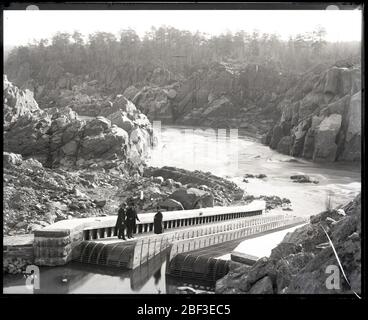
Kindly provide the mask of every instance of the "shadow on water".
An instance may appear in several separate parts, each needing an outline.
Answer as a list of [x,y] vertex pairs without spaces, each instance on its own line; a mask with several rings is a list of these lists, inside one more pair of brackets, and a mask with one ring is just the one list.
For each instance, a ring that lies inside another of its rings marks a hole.
[[87,294],[104,294],[108,293],[117,294],[141,293],[146,294],[153,294],[166,293],[166,281],[165,276],[167,252],[163,252],[136,269],[132,270],[110,267],[100,267],[96,265],[85,264],[77,262],[72,262],[65,266],[55,267],[42,267],[40,270],[40,288],[31,290],[26,287],[25,279],[23,275],[17,276],[7,276],[3,279],[4,284],[3,289],[4,293],[24,293],[47,294],[86,293]]

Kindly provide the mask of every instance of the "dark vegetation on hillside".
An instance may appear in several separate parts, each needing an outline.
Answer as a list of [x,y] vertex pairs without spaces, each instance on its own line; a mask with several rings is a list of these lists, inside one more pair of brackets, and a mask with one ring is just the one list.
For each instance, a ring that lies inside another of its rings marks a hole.
[[89,75],[91,79],[98,79],[105,76],[104,83],[107,90],[118,91],[124,90],[129,86],[138,82],[145,82],[156,67],[160,67],[169,70],[174,81],[179,75],[186,78],[205,65],[222,61],[260,64],[264,66],[273,66],[281,72],[302,73],[321,63],[331,64],[339,60],[347,60],[354,61],[359,60],[360,52],[360,43],[328,43],[324,40],[325,32],[324,28],[318,27],[312,32],[298,35],[286,41],[281,40],[277,35],[256,32],[248,33],[242,31],[234,34],[228,33],[217,36],[211,36],[198,32],[194,34],[186,31],[164,26],[157,29],[153,28],[141,38],[132,30],[122,30],[118,36],[104,32],[99,32],[89,35],[87,40],[77,30],[73,34],[65,33],[58,33],[51,40],[43,39],[28,45],[15,48],[8,56],[5,66],[5,72],[11,81],[15,81],[15,85],[23,85],[28,79],[33,79],[39,84],[48,84],[52,86],[63,74],[68,73],[76,75]]

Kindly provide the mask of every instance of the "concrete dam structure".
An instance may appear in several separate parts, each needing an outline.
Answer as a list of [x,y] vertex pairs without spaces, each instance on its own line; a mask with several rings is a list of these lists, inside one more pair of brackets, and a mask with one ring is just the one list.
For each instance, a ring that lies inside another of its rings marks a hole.
[[202,249],[224,243],[228,243],[264,232],[304,222],[304,219],[290,215],[265,213],[265,202],[257,200],[243,206],[202,208],[200,209],[163,212],[164,234],[153,234],[153,218],[156,213],[147,213],[137,214],[141,222],[137,222],[135,239],[121,240],[117,238],[115,228],[116,216],[101,217],[67,220],[58,222],[34,233],[34,248],[35,264],[42,266],[50,266],[63,265],[71,261],[75,261],[102,266],[118,267],[132,269],[139,267],[153,258],[166,252],[170,261],[179,254]]

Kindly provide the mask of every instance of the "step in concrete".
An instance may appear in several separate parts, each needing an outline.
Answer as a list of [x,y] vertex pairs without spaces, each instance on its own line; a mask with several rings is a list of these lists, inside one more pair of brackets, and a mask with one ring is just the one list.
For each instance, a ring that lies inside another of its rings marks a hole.
[[238,252],[232,252],[230,256],[232,261],[237,262],[248,265],[254,265],[257,261],[259,258],[259,257],[252,255],[244,253]]

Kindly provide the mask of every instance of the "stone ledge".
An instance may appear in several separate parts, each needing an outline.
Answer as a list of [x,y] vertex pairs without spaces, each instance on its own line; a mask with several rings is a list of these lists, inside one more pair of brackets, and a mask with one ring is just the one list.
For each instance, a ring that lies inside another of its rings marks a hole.
[[46,238],[50,237],[51,238],[57,238],[66,237],[70,236],[71,230],[69,229],[62,229],[48,230],[47,231],[45,227],[44,229],[34,231],[34,235],[35,237]]
[[249,254],[247,254],[233,251],[231,254],[231,261],[237,262],[248,265],[254,265],[257,261],[260,258]]
[[4,249],[9,246],[10,247],[16,246],[17,247],[24,246],[28,246],[33,244],[34,239],[34,235],[32,234],[23,234],[25,235],[6,236],[3,237],[3,245]]

